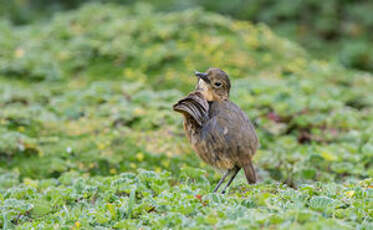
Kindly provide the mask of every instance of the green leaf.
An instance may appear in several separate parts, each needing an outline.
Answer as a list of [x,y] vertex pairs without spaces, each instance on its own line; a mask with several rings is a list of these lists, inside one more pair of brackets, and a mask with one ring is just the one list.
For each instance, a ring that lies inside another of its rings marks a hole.
[[128,215],[128,219],[131,219],[133,209],[135,205],[136,199],[136,189],[132,189],[129,197],[128,208],[128,212],[127,210]]
[[46,201],[42,200],[37,200],[33,205],[33,207],[31,211],[31,215],[35,218],[41,217],[45,215],[46,215],[52,211],[52,208],[50,203]]
[[334,200],[330,198],[323,196],[315,196],[317,197],[312,197],[310,201],[309,202],[310,207],[315,210],[320,211],[325,211],[326,209],[331,208],[331,206],[334,202]]

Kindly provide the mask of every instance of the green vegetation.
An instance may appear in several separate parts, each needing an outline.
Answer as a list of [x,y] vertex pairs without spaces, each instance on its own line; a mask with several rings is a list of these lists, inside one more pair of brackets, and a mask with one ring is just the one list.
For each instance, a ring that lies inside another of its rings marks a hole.
[[[174,13],[154,12],[150,6],[141,4],[128,8],[115,5],[100,5],[92,4],[71,12],[60,13],[48,22],[15,27],[4,21],[0,21],[0,109],[0,229],[165,229],[201,229],[273,228],[290,229],[372,229],[373,209],[373,77],[366,73],[350,71],[336,64],[314,60],[300,47],[273,34],[268,27],[231,19],[201,10],[190,10]],[[224,69],[232,78],[232,100],[242,107],[255,124],[261,141],[261,147],[255,158],[260,182],[249,187],[240,173],[227,195],[210,193],[220,176],[198,159],[185,139],[182,127],[182,118],[171,110],[171,105],[192,88],[196,81],[192,74],[194,69],[203,70],[212,65]]]
[[159,11],[165,12],[200,7],[206,10],[223,14],[239,19],[249,20],[254,22],[265,23],[271,27],[275,32],[297,42],[306,48],[314,56],[338,62],[347,67],[373,72],[373,50],[372,46],[373,40],[373,1],[369,0],[295,0],[201,0],[156,0],[63,0],[23,0],[21,1],[0,1],[0,15],[17,24],[23,24],[50,17],[56,11],[75,8],[87,2],[109,2],[130,5],[136,2],[144,2],[151,3]]

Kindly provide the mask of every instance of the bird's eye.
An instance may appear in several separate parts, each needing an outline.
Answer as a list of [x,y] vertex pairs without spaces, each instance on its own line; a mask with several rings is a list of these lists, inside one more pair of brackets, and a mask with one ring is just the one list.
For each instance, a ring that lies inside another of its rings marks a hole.
[[213,84],[217,87],[220,87],[222,85],[221,82],[216,82]]

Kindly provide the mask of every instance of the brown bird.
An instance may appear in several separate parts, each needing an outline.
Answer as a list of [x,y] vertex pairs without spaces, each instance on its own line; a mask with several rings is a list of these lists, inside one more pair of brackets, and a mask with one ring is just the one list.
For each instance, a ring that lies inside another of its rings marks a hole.
[[178,101],[173,107],[174,111],[181,113],[184,117],[184,128],[187,137],[195,151],[202,160],[208,164],[218,169],[226,170],[226,172],[215,187],[214,192],[216,192],[229,174],[233,174],[222,192],[223,194],[230,185],[241,168],[243,167],[248,184],[252,184],[256,182],[256,174],[252,163],[252,159],[259,145],[259,142],[254,128],[250,121],[243,111],[235,104],[229,100],[229,96],[231,85],[228,75],[222,70],[218,68],[209,68],[207,73],[196,72],[195,74],[199,79],[195,90],[187,96]]

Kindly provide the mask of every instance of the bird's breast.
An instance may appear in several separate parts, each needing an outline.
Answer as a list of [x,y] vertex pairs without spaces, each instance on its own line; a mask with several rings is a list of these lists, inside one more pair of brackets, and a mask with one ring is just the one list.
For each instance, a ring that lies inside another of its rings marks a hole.
[[[213,134],[215,133],[210,133],[206,135],[206,131],[203,126],[201,127],[197,127],[192,120],[186,118],[184,121],[184,128],[188,139],[191,144],[193,149],[202,160],[206,163],[218,169],[230,169],[234,167],[234,160],[225,153],[227,148],[226,144],[222,138]],[[224,133],[228,133],[228,129],[223,129],[222,132]]]

